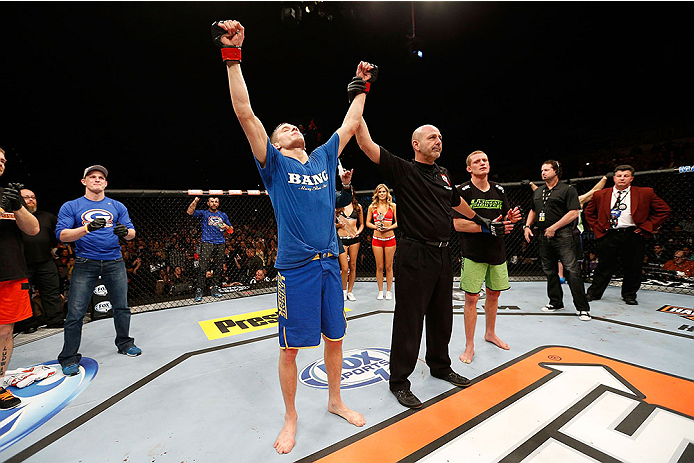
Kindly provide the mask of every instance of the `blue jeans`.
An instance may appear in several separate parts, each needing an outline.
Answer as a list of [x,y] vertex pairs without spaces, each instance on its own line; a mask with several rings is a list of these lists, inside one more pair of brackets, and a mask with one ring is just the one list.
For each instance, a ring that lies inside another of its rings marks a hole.
[[105,285],[113,310],[113,316],[116,333],[115,343],[120,353],[134,345],[134,339],[129,336],[129,329],[131,313],[127,303],[127,278],[126,269],[122,258],[109,261],[93,260],[81,257],[77,257],[73,268],[68,303],[68,312],[64,326],[64,345],[58,359],[62,367],[79,362],[82,356],[78,352],[81,341],[82,328],[83,320],[100,275]]
[[542,267],[547,279],[547,292],[550,304],[557,308],[564,307],[563,300],[563,293],[558,274],[558,260],[563,263],[565,277],[572,294],[574,305],[577,311],[590,311],[580,270],[576,257],[573,233],[570,227],[564,227],[556,232],[553,238],[545,238],[543,230],[539,230],[539,251]]

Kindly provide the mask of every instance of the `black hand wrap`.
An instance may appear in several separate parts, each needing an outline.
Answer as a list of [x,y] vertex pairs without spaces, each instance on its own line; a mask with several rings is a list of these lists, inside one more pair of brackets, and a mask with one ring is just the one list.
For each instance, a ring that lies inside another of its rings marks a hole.
[[505,233],[505,225],[501,222],[492,221],[490,224],[489,232],[494,236],[503,236]]
[[366,80],[366,88],[365,93],[369,94],[371,84],[375,82],[377,79],[379,71],[377,66],[374,65],[370,71],[369,71],[371,75],[369,79]]
[[610,177],[611,179],[614,175],[614,171],[610,171],[605,174],[605,177],[609,179]]
[[10,210],[15,211],[20,210],[23,204],[20,191],[24,186],[20,183],[9,183],[7,187],[4,190],[0,208],[1,207],[5,212]]
[[348,95],[348,100],[350,104],[351,104],[355,97],[360,94],[366,92],[366,84],[362,78],[356,76],[352,78],[352,81],[348,85],[347,89]]
[[213,43],[221,49],[223,61],[236,61],[241,62],[241,46],[229,45],[224,44],[221,40],[222,36],[226,35],[229,33],[217,24],[223,21],[214,21],[211,26],[211,32]]
[[124,237],[128,234],[128,230],[126,226],[118,223],[113,228],[113,233],[119,237],[119,238],[123,238]]
[[502,236],[505,231],[505,225],[501,222],[493,222],[492,220],[482,217],[478,214],[476,214],[472,219],[473,222],[480,225],[483,233],[489,233],[494,236]]
[[106,219],[102,217],[100,217],[95,219],[87,225],[87,229],[89,233],[102,228],[105,227],[106,223]]
[[492,220],[481,217],[479,214],[475,214],[475,215],[471,220],[475,223],[481,226],[481,227],[489,229],[489,225],[491,221]]

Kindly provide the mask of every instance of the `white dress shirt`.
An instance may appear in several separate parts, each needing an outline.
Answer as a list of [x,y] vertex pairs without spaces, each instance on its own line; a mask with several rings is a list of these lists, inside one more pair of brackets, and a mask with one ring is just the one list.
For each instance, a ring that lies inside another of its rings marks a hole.
[[[630,192],[631,188],[629,185],[626,189],[622,190],[622,194],[621,203],[625,205],[626,209],[622,210],[620,215],[618,219],[617,227],[618,229],[622,228],[633,227],[635,226],[632,216],[631,209],[631,196]],[[617,188],[613,188],[612,198],[611,203],[612,209],[617,201],[617,197],[619,190]]]

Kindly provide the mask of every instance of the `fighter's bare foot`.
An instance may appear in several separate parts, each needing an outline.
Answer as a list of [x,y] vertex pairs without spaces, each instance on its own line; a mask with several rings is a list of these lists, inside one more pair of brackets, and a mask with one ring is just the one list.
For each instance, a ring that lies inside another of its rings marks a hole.
[[358,427],[362,427],[366,423],[365,419],[361,413],[355,411],[350,409],[343,403],[339,405],[329,405],[328,410],[332,413],[342,417],[350,423]]
[[285,414],[285,420],[284,425],[278,436],[274,446],[278,454],[287,454],[292,450],[295,444],[295,438],[297,427],[297,422],[298,416],[290,416]]
[[474,348],[472,347],[468,347],[470,348],[466,348],[463,354],[461,354],[459,358],[461,362],[468,364],[470,364],[472,361],[474,354]]
[[500,348],[505,350],[509,350],[510,348],[508,344],[500,340],[496,334],[491,334],[493,335],[485,335],[485,340],[495,345]]

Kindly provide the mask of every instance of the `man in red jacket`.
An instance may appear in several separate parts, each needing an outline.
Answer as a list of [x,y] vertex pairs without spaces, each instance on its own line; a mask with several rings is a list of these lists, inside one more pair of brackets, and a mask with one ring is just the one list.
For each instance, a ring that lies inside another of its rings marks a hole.
[[631,186],[634,176],[634,168],[629,165],[618,165],[614,172],[614,187],[597,191],[590,202],[586,206],[584,211],[586,219],[597,238],[599,263],[595,271],[593,282],[586,292],[589,301],[600,299],[609,283],[620,254],[623,264],[623,274],[622,297],[627,305],[637,305],[636,294],[640,286],[646,239],[652,237],[669,215],[670,208],[662,199],[655,194],[652,188]]

